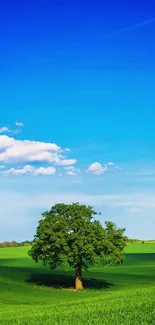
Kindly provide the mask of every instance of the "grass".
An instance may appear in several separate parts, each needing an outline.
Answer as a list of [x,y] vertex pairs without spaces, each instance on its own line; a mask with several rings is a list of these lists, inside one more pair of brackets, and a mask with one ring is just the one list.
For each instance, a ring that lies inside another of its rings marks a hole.
[[127,256],[124,265],[120,266],[114,266],[109,269],[91,267],[89,272],[83,272],[84,284],[86,290],[82,292],[69,291],[65,289],[73,286],[73,270],[60,268],[52,273],[48,267],[44,267],[40,264],[35,264],[27,255],[28,247],[8,248],[0,249],[0,324],[4,325],[9,324],[13,325],[17,324],[26,325],[40,324],[51,325],[87,325],[85,324],[118,325],[155,324],[155,244],[151,243],[141,244],[129,244],[126,249]]

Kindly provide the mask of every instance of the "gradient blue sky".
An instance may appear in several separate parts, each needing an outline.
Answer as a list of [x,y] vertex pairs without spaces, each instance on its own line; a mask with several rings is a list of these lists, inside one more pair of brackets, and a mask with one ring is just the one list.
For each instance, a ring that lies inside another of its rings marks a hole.
[[[93,205],[102,214],[101,221],[111,220],[126,228],[128,236],[147,239],[155,237],[155,93],[154,89],[155,81],[155,5],[153,1],[114,1],[39,1],[6,1],[1,4],[0,19],[0,28],[2,32],[0,38],[0,87],[1,91],[0,102],[1,107],[0,128],[0,241],[31,239],[42,212],[57,202],[79,202]],[[61,148],[52,146],[53,142]]]

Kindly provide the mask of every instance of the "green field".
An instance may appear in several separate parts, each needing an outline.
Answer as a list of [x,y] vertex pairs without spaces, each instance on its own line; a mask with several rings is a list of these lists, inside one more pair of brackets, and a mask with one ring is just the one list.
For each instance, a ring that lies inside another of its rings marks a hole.
[[0,324],[19,324],[28,325],[34,324],[75,325],[97,324],[118,325],[155,324],[155,244],[146,243],[142,244],[129,244],[126,249],[126,259],[124,265],[118,266],[114,266],[108,270],[101,267],[91,267],[88,272],[83,273],[85,290],[81,292],[76,292],[72,290],[65,290],[73,286],[73,270],[69,270],[60,268],[53,272],[50,271],[48,267],[44,267],[40,264],[35,264],[27,255],[28,247],[8,248],[0,248]]

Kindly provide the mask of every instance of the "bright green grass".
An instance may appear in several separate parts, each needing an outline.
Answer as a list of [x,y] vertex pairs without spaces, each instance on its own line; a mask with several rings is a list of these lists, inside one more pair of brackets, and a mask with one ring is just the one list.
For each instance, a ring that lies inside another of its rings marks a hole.
[[14,324],[29,325],[35,324],[70,325],[74,324],[83,325],[87,324],[90,325],[96,324],[107,325],[134,325],[138,324],[145,325],[155,324],[155,244],[150,243],[142,244],[129,244],[126,249],[127,255],[124,265],[120,266],[114,266],[109,269],[91,267],[89,272],[83,272],[84,283],[86,290],[82,292],[69,291],[64,289],[73,286],[73,270],[65,270],[61,268],[52,273],[48,267],[44,267],[40,264],[35,264],[27,255],[28,247],[10,248],[0,249],[0,324],[4,325],[9,324],[16,325]]
[[144,244],[138,243],[128,244],[126,248],[126,253],[133,253],[131,254],[138,253],[155,253],[155,243],[147,243],[147,242]]

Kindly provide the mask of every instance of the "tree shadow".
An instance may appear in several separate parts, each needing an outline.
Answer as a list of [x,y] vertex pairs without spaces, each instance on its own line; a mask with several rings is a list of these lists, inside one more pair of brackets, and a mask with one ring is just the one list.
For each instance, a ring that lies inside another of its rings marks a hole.
[[[30,267],[24,267],[5,265],[0,265],[0,271],[1,275],[5,274],[9,279],[14,280],[19,279],[27,283],[31,283],[35,284],[39,286],[45,286],[53,288],[61,289],[67,289],[74,288],[74,281],[75,279],[73,275],[68,272],[68,274],[67,275],[65,271],[61,273],[44,272],[43,274],[42,269],[43,268],[36,268],[34,271],[34,268]],[[89,289],[100,290],[106,289],[111,287],[115,284],[113,284],[103,279],[96,279],[92,277],[89,278],[84,276],[83,279],[83,285],[85,289]],[[13,258],[12,261],[12,265],[14,261],[14,259]],[[4,258],[4,262],[6,263],[6,261]],[[89,273],[87,273],[88,277]],[[91,277],[91,272],[90,275]]]
[[[26,281],[26,282],[30,283],[34,283],[39,286],[44,286],[62,289],[66,289],[73,288],[74,286],[74,276],[62,274],[36,273],[32,273]],[[109,288],[113,286],[113,284],[107,281],[99,279],[89,278],[84,278],[83,281],[83,285],[85,289],[88,289],[101,290]]]

